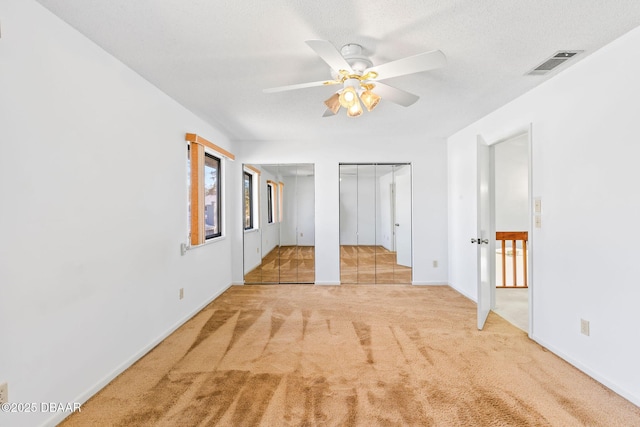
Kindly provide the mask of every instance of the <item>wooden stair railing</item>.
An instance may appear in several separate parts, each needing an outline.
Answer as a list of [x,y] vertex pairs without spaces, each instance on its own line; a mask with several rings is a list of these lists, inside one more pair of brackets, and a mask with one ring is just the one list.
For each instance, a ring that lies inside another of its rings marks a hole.
[[[517,232],[496,232],[496,240],[501,241],[502,275],[502,285],[498,287],[521,287],[528,288],[527,279],[527,251],[528,231],[519,231]],[[506,286],[506,241],[511,240],[513,273],[513,286]],[[524,282],[523,286],[518,286],[517,281],[517,248],[516,241],[522,241],[523,273],[523,278]]]

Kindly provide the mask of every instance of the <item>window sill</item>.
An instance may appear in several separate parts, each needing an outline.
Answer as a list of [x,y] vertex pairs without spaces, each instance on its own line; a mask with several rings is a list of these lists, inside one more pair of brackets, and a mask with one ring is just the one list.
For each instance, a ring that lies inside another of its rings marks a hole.
[[251,229],[248,229],[244,230],[244,233],[247,234],[257,232],[259,231],[259,228],[255,228]]
[[211,245],[224,240],[227,239],[225,235],[221,236],[210,239],[199,245],[191,245],[183,243],[181,245],[181,250],[183,256],[187,251],[189,251],[207,246]]

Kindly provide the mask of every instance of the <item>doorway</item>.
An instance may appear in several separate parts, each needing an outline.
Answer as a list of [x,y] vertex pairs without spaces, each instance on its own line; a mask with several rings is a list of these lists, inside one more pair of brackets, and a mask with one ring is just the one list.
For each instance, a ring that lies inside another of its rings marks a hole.
[[412,280],[411,201],[411,164],[377,164],[340,164],[340,241],[341,283],[348,284],[410,284]]
[[528,247],[528,238],[530,234],[529,205],[529,134],[525,133],[492,145],[493,164],[494,217],[496,237],[509,236],[508,240],[497,240],[495,247],[495,304],[494,311],[521,329],[529,331],[529,293],[527,271],[527,261],[530,256],[530,247]]
[[[532,249],[532,229],[531,130],[530,125],[527,130],[489,144],[478,134],[478,237],[471,240],[478,245],[478,328],[482,329],[489,311],[492,310],[516,326],[531,333]],[[510,241],[519,235],[522,240],[509,242],[509,246],[505,245],[506,235]]]

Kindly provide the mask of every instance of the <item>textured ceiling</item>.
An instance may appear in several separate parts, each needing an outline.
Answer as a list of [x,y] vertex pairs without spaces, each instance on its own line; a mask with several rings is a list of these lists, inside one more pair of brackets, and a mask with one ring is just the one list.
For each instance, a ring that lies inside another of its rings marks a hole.
[[[324,1],[278,0],[263,1],[219,0],[38,0],[46,7],[186,107],[236,140],[320,140],[328,138],[407,138],[446,137],[534,87],[640,24],[640,2],[636,0],[484,0]],[[323,118],[324,102],[336,87],[318,87],[264,95],[263,88],[330,79],[329,67],[304,42],[310,39],[328,39],[338,48],[347,43],[360,43],[375,65],[435,49],[443,50],[448,61],[444,68],[386,80],[386,83],[420,96],[418,103],[406,108],[383,100],[374,111],[355,118],[347,118],[342,109],[338,116]],[[527,72],[557,51],[564,50],[585,50],[569,63],[546,76],[526,76]]]

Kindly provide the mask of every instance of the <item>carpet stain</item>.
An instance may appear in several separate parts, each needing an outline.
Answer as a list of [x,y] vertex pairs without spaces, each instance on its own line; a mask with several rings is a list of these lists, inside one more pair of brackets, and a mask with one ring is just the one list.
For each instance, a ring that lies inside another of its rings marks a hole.
[[512,401],[508,401],[498,393],[493,390],[480,387],[475,387],[473,393],[474,399],[464,405],[458,413],[461,424],[493,425],[518,426],[540,426],[539,414],[535,413],[532,414],[526,411],[532,409],[516,405]]
[[309,385],[305,386],[305,410],[304,423],[308,425],[312,425],[325,424],[326,420],[326,416],[323,412],[323,403],[325,395],[328,394],[329,390],[328,384],[326,378],[322,377],[312,378]]
[[[221,373],[213,373],[207,376],[196,392],[182,408],[166,420],[169,425],[197,425],[203,422],[214,425],[221,420],[224,415],[237,397],[237,391],[242,389],[247,383],[250,376],[250,372],[236,371],[226,371]],[[229,393],[228,390],[235,390],[235,393]]]
[[379,391],[369,395],[369,401],[375,407],[380,409],[380,413],[377,418],[381,425],[429,426],[435,425],[432,417],[428,416],[425,411],[422,403],[410,386],[403,381],[399,381],[391,384],[382,383],[378,383]]
[[367,356],[367,363],[374,364],[373,354],[371,346],[371,326],[363,322],[359,321],[353,321],[353,325],[356,333],[358,337],[360,344],[364,350]]
[[573,400],[566,396],[562,395],[554,390],[550,389],[548,391],[556,400],[576,421],[582,425],[593,425],[593,417],[586,408],[581,405],[577,403]]
[[273,338],[277,332],[285,322],[285,318],[274,315],[272,315],[271,318],[271,327],[269,339]]
[[117,423],[118,426],[145,425],[152,425],[162,417],[166,412],[168,408],[172,407],[180,395],[186,392],[191,385],[193,381],[194,376],[185,376],[176,380],[169,379],[171,375],[167,374],[150,390],[142,397],[141,401],[143,410],[133,410],[128,413],[121,422]]
[[433,407],[440,410],[451,407],[457,399],[455,392],[448,392],[442,389],[435,385],[431,384],[426,386],[426,399],[430,404]]
[[229,350],[236,342],[264,313],[264,310],[254,309],[249,310],[242,310],[239,317],[231,339],[229,345]]
[[237,310],[215,310],[211,316],[201,329],[198,335],[193,343],[190,348],[186,351],[185,355],[187,354],[195,348],[205,339],[217,330],[223,325],[232,317],[237,313]]
[[303,323],[302,334],[303,338],[305,336],[308,323],[313,311],[309,309],[302,309]]
[[428,347],[424,345],[423,340],[417,327],[409,325],[403,325],[402,328],[410,339],[411,339],[420,353],[428,363],[432,365],[435,364],[433,360],[427,349]]
[[301,424],[300,420],[304,419],[307,408],[305,401],[305,387],[302,375],[298,371],[293,374],[286,377],[286,390],[284,402],[284,414],[283,419],[290,425]]
[[343,420],[338,425],[353,426],[357,425],[358,413],[358,396],[357,391],[354,387],[350,392],[350,394],[345,397],[345,402],[348,408],[347,413]]
[[247,425],[248,426],[258,425],[271,399],[281,380],[281,376],[266,373],[255,375],[250,377],[243,389],[236,403],[236,407],[232,417],[232,425],[237,426]]

